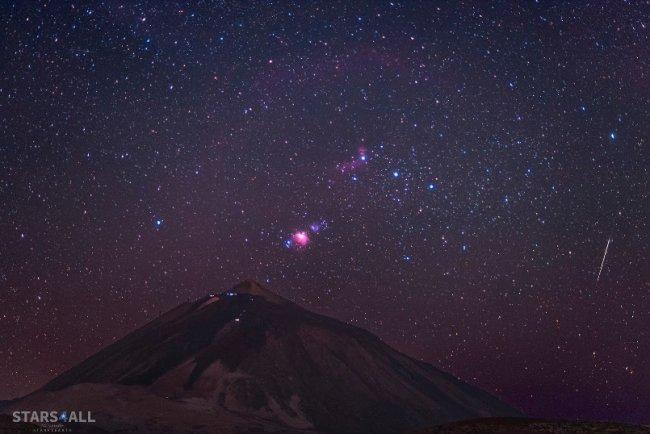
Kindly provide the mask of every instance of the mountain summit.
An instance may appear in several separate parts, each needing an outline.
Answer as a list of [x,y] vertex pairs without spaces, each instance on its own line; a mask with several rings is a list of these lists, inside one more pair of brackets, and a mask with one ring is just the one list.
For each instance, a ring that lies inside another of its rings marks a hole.
[[213,433],[268,432],[397,433],[447,422],[479,417],[518,416],[518,412],[494,397],[427,364],[413,359],[393,349],[367,331],[306,310],[248,279],[225,291],[180,305],[107,347],[51,381],[40,390],[12,404],[9,409],[36,408],[66,408],[93,411],[99,428],[109,431],[185,433]]
[[279,304],[288,302],[287,300],[269,290],[261,285],[257,282],[250,279],[248,279],[241,282],[233,287],[232,291],[238,294],[247,294],[260,297],[272,303]]

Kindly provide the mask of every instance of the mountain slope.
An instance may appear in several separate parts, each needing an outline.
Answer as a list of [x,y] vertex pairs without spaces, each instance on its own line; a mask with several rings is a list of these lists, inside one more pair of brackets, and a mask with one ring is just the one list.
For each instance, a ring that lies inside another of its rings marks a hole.
[[502,416],[519,416],[518,412],[492,396],[426,364],[395,351],[369,332],[305,310],[251,281],[245,281],[228,291],[179,306],[106,348],[54,379],[41,390],[10,406],[41,405],[54,402],[96,407],[98,424],[105,429],[128,429],[141,432],[253,432],[259,430],[286,432],[399,432],[467,418]]
[[612,422],[598,422],[578,421],[511,418],[492,418],[490,419],[477,419],[455,422],[414,432],[410,434],[546,434],[550,433],[590,434],[600,433],[615,434],[650,434],[650,427]]

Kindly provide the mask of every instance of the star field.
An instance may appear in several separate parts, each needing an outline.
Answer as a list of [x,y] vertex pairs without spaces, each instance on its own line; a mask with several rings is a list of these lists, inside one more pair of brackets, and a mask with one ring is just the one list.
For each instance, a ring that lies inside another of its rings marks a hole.
[[[648,2],[621,1],[545,2],[283,2],[178,1],[2,2],[0,15],[2,29],[0,99],[0,400],[22,395],[179,303],[230,287],[242,278],[253,278],[307,308],[368,329],[393,346],[494,393],[533,416],[647,422],[650,397],[650,246],[648,238],[649,18]],[[608,238],[612,239],[599,282],[595,282]]]

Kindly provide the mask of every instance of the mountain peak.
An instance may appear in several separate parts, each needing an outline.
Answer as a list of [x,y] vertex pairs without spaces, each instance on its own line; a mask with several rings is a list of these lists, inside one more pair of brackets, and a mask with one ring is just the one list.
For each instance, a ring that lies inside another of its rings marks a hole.
[[431,366],[398,352],[367,331],[309,311],[279,296],[253,280],[245,280],[218,294],[182,304],[112,344],[55,378],[35,393],[9,405],[10,410],[29,408],[84,408],[96,414],[98,428],[126,432],[223,433],[232,434],[246,432],[320,433],[398,433],[463,419],[494,416],[505,417],[520,416],[519,412],[491,395]]
[[239,294],[247,294],[260,297],[272,303],[279,304],[287,303],[287,300],[266,288],[256,281],[252,279],[244,279],[233,287],[228,292]]

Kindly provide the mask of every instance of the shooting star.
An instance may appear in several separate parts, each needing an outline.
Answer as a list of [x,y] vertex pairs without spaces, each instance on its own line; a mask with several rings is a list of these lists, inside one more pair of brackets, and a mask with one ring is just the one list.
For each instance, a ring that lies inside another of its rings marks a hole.
[[596,282],[598,282],[600,278],[604,265],[608,251],[609,246],[612,240],[611,238],[608,238],[606,246],[604,252],[600,267],[597,278]]

